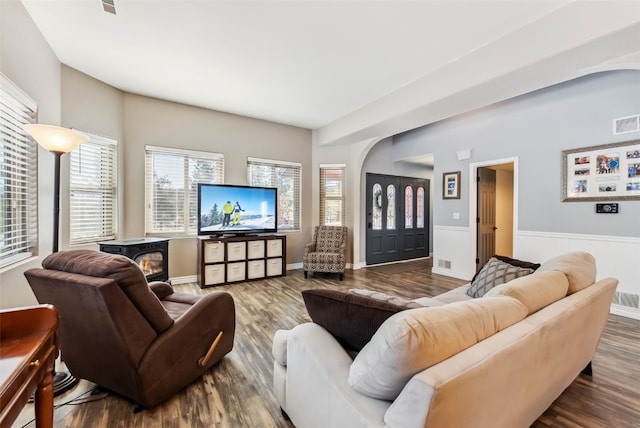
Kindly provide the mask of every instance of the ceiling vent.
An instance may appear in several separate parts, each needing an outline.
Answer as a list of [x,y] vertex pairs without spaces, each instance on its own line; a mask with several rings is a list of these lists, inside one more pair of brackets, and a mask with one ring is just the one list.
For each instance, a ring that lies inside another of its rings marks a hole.
[[633,115],[635,116],[630,116],[619,118],[613,120],[613,133],[614,135],[640,131],[640,115]]
[[104,11],[108,13],[110,13],[114,15],[116,14],[115,5],[115,0],[99,0],[101,4]]

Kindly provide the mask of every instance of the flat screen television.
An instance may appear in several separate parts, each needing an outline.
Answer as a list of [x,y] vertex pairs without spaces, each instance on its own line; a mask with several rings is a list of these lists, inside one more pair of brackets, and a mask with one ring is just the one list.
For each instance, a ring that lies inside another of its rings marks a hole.
[[240,235],[277,232],[277,188],[198,183],[198,228],[197,232],[199,236],[208,235],[212,236],[229,235]]

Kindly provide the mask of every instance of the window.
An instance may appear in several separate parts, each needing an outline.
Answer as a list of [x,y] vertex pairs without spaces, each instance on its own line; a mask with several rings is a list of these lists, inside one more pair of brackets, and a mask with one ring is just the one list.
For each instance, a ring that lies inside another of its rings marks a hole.
[[115,238],[117,225],[116,221],[117,215],[116,203],[117,199],[117,141],[82,131],[91,138],[70,153],[70,244],[77,244],[101,241]]
[[345,209],[346,205],[345,182],[345,173],[346,165],[320,165],[320,224],[325,225],[330,225],[341,226],[345,225],[346,216]]
[[224,157],[220,154],[205,152],[158,147],[154,146],[146,146],[146,169],[145,173],[146,199],[146,235],[191,234],[197,234],[197,183],[205,183],[222,184],[224,180]]
[[300,200],[301,178],[301,164],[297,163],[252,158],[248,158],[248,181],[250,186],[275,187],[278,189],[278,230],[300,230]]
[[26,134],[21,125],[35,122],[37,104],[32,100],[0,72],[0,136],[1,140],[0,151],[0,267],[34,255],[37,243],[37,143]]

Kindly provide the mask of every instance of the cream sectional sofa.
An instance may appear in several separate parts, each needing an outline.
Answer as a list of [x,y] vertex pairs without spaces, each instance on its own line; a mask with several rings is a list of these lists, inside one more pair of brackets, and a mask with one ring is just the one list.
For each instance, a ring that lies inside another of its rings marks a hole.
[[316,323],[301,324],[290,330],[277,330],[273,344],[274,368],[274,391],[280,406],[297,428],[360,427],[529,427],[591,362],[606,322],[618,280],[607,278],[596,282],[595,260],[584,251],[559,256],[547,261],[535,272],[494,287],[480,298],[467,296],[468,285],[439,296],[416,301],[428,306],[400,311],[386,319],[354,359],[331,333]]

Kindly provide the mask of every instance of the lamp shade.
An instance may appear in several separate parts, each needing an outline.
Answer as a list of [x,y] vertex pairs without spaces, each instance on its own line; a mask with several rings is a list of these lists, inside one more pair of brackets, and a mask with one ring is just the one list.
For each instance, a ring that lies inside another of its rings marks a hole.
[[27,124],[22,126],[25,131],[32,136],[37,143],[48,151],[62,153],[67,153],[72,151],[80,145],[88,141],[89,137],[82,133],[69,129],[50,125],[36,124]]

